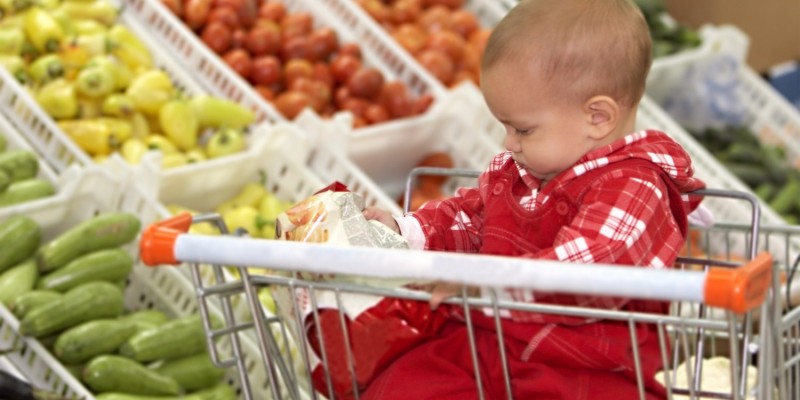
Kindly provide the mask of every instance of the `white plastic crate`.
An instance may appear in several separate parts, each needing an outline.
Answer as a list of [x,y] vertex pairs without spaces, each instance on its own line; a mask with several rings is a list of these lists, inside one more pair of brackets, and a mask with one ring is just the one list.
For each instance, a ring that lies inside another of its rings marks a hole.
[[[393,199],[397,199],[404,193],[406,179],[411,171],[426,154],[438,151],[446,152],[451,156],[456,167],[484,171],[493,157],[503,150],[500,145],[490,140],[488,132],[502,128],[488,111],[476,87],[469,83],[453,89],[435,103],[427,114],[419,118],[411,119],[392,125],[383,126],[370,132],[361,132],[353,136],[346,145],[349,157]],[[350,134],[348,120],[329,123],[326,128],[318,127],[312,128],[321,131],[327,129],[326,136],[338,136],[346,140]],[[474,186],[474,181],[455,180],[449,185],[464,184]]]
[[[57,126],[55,122],[37,103],[30,91],[14,79],[5,68],[0,68],[0,101],[7,116],[36,150],[50,165],[56,173],[61,173],[71,164],[75,163],[84,166],[94,164],[92,158],[76,144]],[[180,53],[165,50],[151,34],[152,29],[137,19],[131,10],[122,7],[116,22],[127,27],[150,51],[154,66],[166,72],[170,77],[176,90],[188,95],[208,93],[196,82],[203,78],[184,71],[178,61],[181,57]],[[123,5],[120,1],[106,0],[115,5]],[[249,137],[258,134],[251,129]]]
[[[206,46],[197,35],[175,16],[158,0],[123,0],[126,7],[126,12],[134,14],[150,28],[152,34],[160,40],[162,44],[175,54],[180,54],[179,58],[188,70],[203,77],[200,82],[215,95],[223,96],[243,104],[256,111],[258,121],[278,122],[287,120],[274,107],[257,93],[251,84],[237,74],[217,55]],[[440,89],[432,78],[419,66],[409,62],[400,53],[399,45],[386,45],[383,40],[373,36],[358,19],[339,19],[334,7],[341,1],[289,0],[281,0],[288,12],[307,12],[314,18],[314,27],[329,27],[337,33],[340,43],[352,42],[360,45],[365,65],[374,67],[381,71],[387,81],[399,80],[407,84],[412,93],[417,94],[429,93],[436,98]],[[358,130],[369,131],[377,126],[367,126]]]
[[[161,216],[157,201],[141,191],[139,187],[128,182],[106,168],[92,167],[86,169],[77,170],[76,185],[59,193],[58,201],[47,205],[25,204],[0,210],[0,221],[14,214],[23,214],[34,219],[43,229],[43,242],[52,239],[65,230],[101,212],[119,211],[130,212],[138,216],[144,226],[157,220]],[[76,379],[35,339],[20,336],[18,332],[19,322],[7,309],[0,305],[0,349],[21,348],[6,355],[10,362],[29,380],[41,388],[51,390],[70,398],[90,400],[95,397]],[[125,296],[126,307],[131,310],[156,308],[175,318],[197,312],[197,303],[193,285],[178,269],[171,267],[149,268],[137,262],[129,276]],[[254,388],[266,388],[268,381],[263,369],[257,368],[260,357],[254,337],[244,335],[241,339],[251,384]],[[226,380],[235,388],[240,388],[235,368],[228,368]],[[125,247],[138,260],[138,240]],[[230,350],[229,344],[224,342],[219,348],[224,352]],[[218,308],[211,304],[211,312],[220,315]],[[114,162],[123,163],[119,158]]]

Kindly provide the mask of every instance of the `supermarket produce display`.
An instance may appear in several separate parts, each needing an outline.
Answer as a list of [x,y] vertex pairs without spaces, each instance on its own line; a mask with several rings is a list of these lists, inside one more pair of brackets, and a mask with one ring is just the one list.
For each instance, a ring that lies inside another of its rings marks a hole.
[[[231,296],[232,311],[217,297],[209,301],[212,326],[204,327],[192,280],[240,282],[244,273],[268,274],[269,270],[228,268],[218,277],[206,265],[198,278],[187,267],[148,269],[141,262],[137,243],[143,226],[186,212],[196,215],[218,212],[230,232],[265,240],[274,240],[276,216],[337,180],[364,197],[366,204],[401,212],[407,174],[417,166],[480,170],[501,149],[503,130],[485,106],[478,88],[480,59],[493,26],[515,1],[471,0],[47,0],[0,2],[0,300],[0,399],[6,389],[20,398],[42,392],[70,398],[132,400],[155,397],[200,400],[246,398],[250,387],[255,398],[269,398],[270,382],[252,324],[244,334],[222,334],[210,341],[209,329],[253,322],[245,296]],[[740,73],[746,114],[742,125],[702,130],[683,129],[649,97],[641,104],[637,126],[663,129],[674,135],[694,157],[698,175],[716,188],[747,191],[761,198],[763,223],[789,229],[800,221],[800,113],[777,100],[774,91],[746,66]],[[676,94],[664,90],[690,68],[723,48],[746,54],[746,38],[733,27],[708,27],[695,31],[669,18],[662,0],[638,0],[654,41],[653,73],[662,83],[651,87],[657,101]],[[410,210],[475,180],[427,176],[418,178],[410,196]],[[274,322],[269,328],[297,376],[300,397],[310,397],[300,342]],[[710,200],[707,204],[722,222],[748,220],[749,209]],[[272,290],[258,292],[265,316],[280,319]],[[772,251],[794,255],[800,251],[798,239],[770,244]],[[222,232],[209,223],[192,225],[190,233],[218,236]],[[704,247],[714,236],[706,236],[692,242]],[[216,358],[229,360],[222,368]]]

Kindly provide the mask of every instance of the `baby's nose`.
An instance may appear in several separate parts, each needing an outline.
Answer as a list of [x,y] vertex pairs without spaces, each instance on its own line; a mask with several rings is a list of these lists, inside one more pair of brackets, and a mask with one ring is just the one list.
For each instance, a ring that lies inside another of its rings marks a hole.
[[515,153],[520,151],[520,145],[519,141],[517,137],[514,133],[506,133],[504,140],[504,146],[506,150]]

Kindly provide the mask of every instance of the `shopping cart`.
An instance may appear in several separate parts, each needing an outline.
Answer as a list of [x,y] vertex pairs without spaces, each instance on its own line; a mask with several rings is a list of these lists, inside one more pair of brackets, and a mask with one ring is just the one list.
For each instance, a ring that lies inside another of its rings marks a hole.
[[[444,281],[485,288],[483,297],[473,297],[464,289],[461,296],[449,299],[446,303],[462,309],[469,335],[474,371],[479,371],[471,315],[490,315],[500,339],[503,334],[502,316],[511,311],[618,321],[629,326],[639,398],[645,398],[643,370],[637,349],[637,325],[657,326],[662,381],[670,398],[789,399],[785,390],[776,390],[774,344],[780,333],[772,328],[779,317],[774,295],[777,284],[771,255],[767,251],[756,256],[759,235],[759,204],[751,195],[707,189],[698,194],[742,200],[752,204],[752,221],[737,244],[745,256],[738,260],[680,257],[676,269],[642,269],[617,266],[574,264],[504,257],[435,252],[418,252],[252,239],[239,235],[205,236],[186,233],[192,223],[214,222],[224,234],[229,233],[218,215],[180,215],[150,226],[141,234],[141,259],[148,265],[190,263],[213,360],[219,367],[238,367],[243,398],[325,398],[321,393],[334,394],[327,351],[315,353],[304,333],[306,317],[320,324],[320,300],[324,297],[336,307],[340,329],[347,334],[344,298],[350,294],[396,298],[427,302],[429,294],[366,283],[330,282],[301,279],[297,272],[327,275],[371,277],[375,281],[413,278],[422,281]],[[692,312],[667,315],[516,302],[498,299],[501,292],[507,288],[669,301]],[[232,354],[223,354],[216,349],[217,340],[235,340],[241,334],[256,335],[268,381],[263,393],[250,385],[245,366],[234,345]],[[312,311],[305,316],[297,306],[268,313],[259,302],[258,289],[266,287],[305,292]],[[727,388],[704,387],[704,359],[722,354],[730,360],[725,374]],[[235,320],[231,302],[235,296],[244,296],[252,314],[252,322]],[[222,303],[225,326],[215,330],[210,326],[207,307],[209,302]],[[349,341],[344,341],[354,398],[358,398],[357,379]],[[505,394],[512,394],[505,348],[497,345],[503,368]],[[236,268],[240,279],[224,281],[222,268]],[[203,281],[200,268],[214,268],[215,282]],[[312,370],[324,372],[323,388],[313,385]],[[482,381],[476,372],[476,397],[483,398]],[[709,309],[726,311],[723,319],[710,318]],[[410,176],[409,187],[418,174],[443,172],[434,170],[417,170]],[[460,176],[476,176],[472,171],[457,171]],[[754,311],[759,315],[756,333]],[[320,336],[317,345],[326,348]]]

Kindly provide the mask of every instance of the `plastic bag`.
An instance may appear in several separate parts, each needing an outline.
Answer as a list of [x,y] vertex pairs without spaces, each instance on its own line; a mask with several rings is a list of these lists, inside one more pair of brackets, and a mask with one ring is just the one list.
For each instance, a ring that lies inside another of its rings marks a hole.
[[[317,289],[312,293],[306,288],[297,288],[292,294],[287,287],[273,288],[273,296],[284,319],[293,321],[297,311],[303,318],[303,330],[309,349],[312,383],[315,389],[330,397],[324,360],[326,360],[332,388],[336,398],[352,399],[356,390],[361,391],[398,355],[421,343],[437,333],[446,319],[448,307],[441,307],[432,312],[427,302],[422,302],[377,296]],[[280,240],[288,240],[388,248],[409,248],[404,238],[379,222],[366,220],[363,216],[364,202],[362,196],[347,191],[343,184],[333,185],[302,201],[278,217],[276,237]],[[298,278],[315,281],[351,283],[398,290],[405,290],[423,282],[369,279],[355,276],[324,276],[298,272]],[[316,303],[319,313],[313,313],[312,303]],[[351,372],[351,354],[356,388]],[[296,338],[302,333],[292,330]]]

